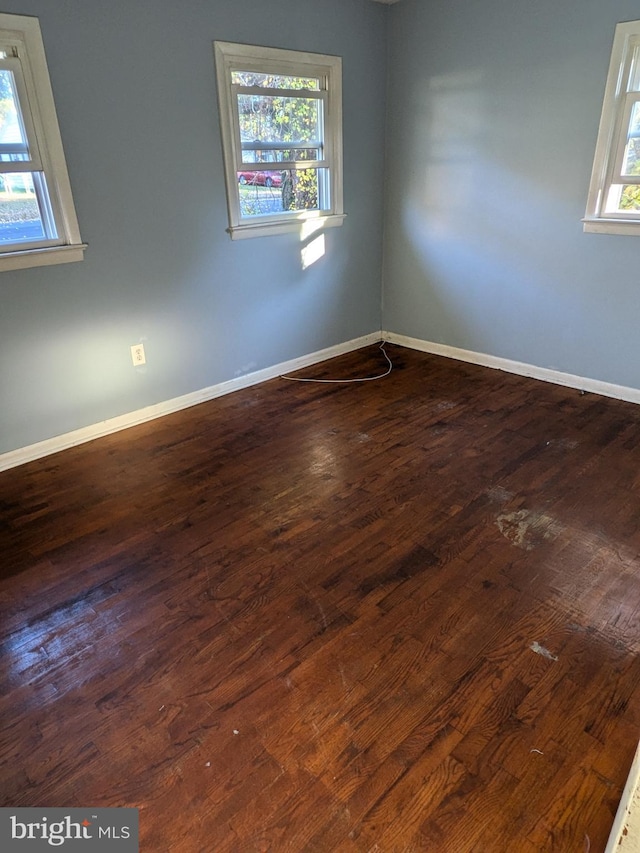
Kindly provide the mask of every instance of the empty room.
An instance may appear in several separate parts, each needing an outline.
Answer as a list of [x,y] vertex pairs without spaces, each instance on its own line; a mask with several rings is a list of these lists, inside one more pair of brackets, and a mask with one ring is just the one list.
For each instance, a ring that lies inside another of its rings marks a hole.
[[640,4],[635,0],[180,0],[7,0],[0,9],[0,832],[3,850],[109,850],[134,853],[630,853],[640,842],[640,583]]

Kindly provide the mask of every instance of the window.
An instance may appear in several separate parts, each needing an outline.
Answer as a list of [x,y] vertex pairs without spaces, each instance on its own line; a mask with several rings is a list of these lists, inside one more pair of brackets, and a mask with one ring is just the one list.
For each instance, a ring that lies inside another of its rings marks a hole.
[[617,24],[616,29],[601,118],[584,227],[585,231],[621,234],[640,234],[640,21]]
[[38,18],[0,14],[0,270],[12,269],[81,260],[85,246],[81,243],[48,73]]
[[214,44],[229,217],[229,232],[234,239],[299,230],[312,224],[316,227],[341,225],[344,218],[342,196],[342,134],[341,61],[338,57],[220,42]]

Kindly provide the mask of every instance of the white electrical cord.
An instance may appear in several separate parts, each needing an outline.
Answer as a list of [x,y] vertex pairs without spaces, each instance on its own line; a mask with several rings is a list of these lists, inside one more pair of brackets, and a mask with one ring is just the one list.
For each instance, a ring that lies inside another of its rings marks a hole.
[[384,373],[374,376],[352,379],[325,379],[299,378],[281,374],[280,378],[292,381],[303,382],[310,382],[330,384],[345,384],[359,382],[372,381],[384,378],[390,374],[393,368],[393,364],[384,348],[386,343],[383,339],[379,347],[388,363],[388,368]]

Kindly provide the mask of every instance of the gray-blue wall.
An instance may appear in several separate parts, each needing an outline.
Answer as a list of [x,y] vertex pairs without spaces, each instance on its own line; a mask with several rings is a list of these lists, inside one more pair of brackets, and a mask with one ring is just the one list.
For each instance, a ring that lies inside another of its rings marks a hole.
[[[364,0],[207,0],[6,0],[3,10],[40,16],[81,230],[90,245],[83,263],[0,274],[0,452],[12,450],[352,339],[380,328],[384,177],[385,190],[383,327],[391,332],[640,389],[640,243],[636,238],[582,233],[582,222],[613,31],[617,21],[640,18],[638,0],[405,0],[390,8]],[[327,254],[306,271],[301,270],[299,242],[294,235],[233,242],[226,236],[226,210],[211,42],[217,38],[342,55],[344,64],[345,226],[327,231]],[[133,369],[128,346],[143,340],[148,367]],[[385,139],[385,80],[388,84]]]
[[621,0],[402,0],[390,13],[385,254],[383,328],[396,333],[640,389],[640,242],[639,238],[582,233],[582,224],[615,23],[640,18],[640,1]]
[[[387,7],[363,0],[108,0],[5,0],[2,11],[39,16],[82,236],[90,244],[82,263],[0,273],[0,453],[152,405],[379,330],[382,251],[382,182],[384,155],[384,105]],[[290,235],[232,242],[228,236],[212,46],[215,38],[343,56],[345,208],[348,215],[343,227],[327,230],[325,256],[303,272],[298,236]],[[143,340],[148,366],[133,369],[129,346]]]

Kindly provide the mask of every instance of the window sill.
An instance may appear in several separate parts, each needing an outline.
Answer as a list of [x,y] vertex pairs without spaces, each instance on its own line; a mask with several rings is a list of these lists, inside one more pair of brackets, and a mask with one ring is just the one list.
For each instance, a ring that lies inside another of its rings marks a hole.
[[33,267],[74,262],[83,260],[84,254],[87,244],[78,244],[32,249],[27,249],[0,253],[0,271],[14,270]]
[[640,235],[640,220],[633,220],[605,218],[583,218],[583,231],[586,233],[599,233],[623,235]]
[[238,240],[256,237],[269,236],[288,233],[300,232],[303,237],[325,228],[332,227],[341,227],[347,214],[327,214],[329,215],[307,216],[274,222],[260,222],[231,226],[227,230],[233,240]]

